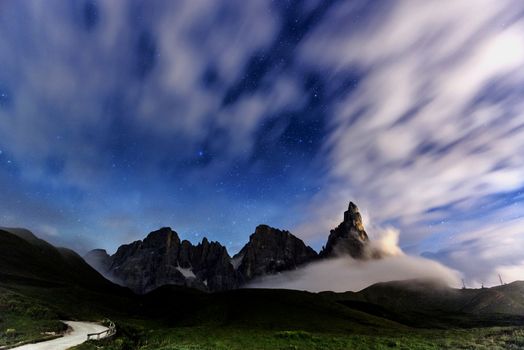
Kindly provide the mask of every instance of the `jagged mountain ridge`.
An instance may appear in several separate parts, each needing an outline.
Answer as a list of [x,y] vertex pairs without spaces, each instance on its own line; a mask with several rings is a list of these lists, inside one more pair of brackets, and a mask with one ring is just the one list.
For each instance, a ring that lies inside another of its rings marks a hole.
[[238,286],[238,278],[226,248],[217,242],[209,242],[205,237],[200,244],[194,245],[186,240],[180,240],[178,234],[170,228],[165,227],[151,233],[142,241],[136,241],[129,244],[120,246],[115,254],[110,256],[104,251],[92,251],[86,255],[86,261],[96,267],[100,268],[103,274],[139,293],[145,293],[163,285],[170,284],[206,290],[224,290],[233,289]]
[[152,232],[142,241],[136,241],[119,247],[116,253],[110,256],[104,250],[96,249],[88,253],[84,259],[105,276],[139,293],[145,293],[163,285],[173,285],[191,287],[208,291],[219,291],[237,288],[258,277],[290,270],[319,259],[330,258],[340,255],[348,255],[354,258],[361,259],[365,257],[365,250],[369,240],[364,228],[359,210],[354,203],[350,202],[341,224],[331,232],[326,245],[319,254],[292,233],[263,225],[257,226],[248,243],[234,256],[230,257],[225,247],[218,242],[210,242],[205,238],[197,246],[186,240],[181,240],[176,232],[167,227]]

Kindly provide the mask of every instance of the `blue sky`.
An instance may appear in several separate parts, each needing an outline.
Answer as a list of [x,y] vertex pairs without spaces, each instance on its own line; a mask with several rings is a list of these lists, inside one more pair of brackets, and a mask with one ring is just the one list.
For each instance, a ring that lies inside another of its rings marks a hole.
[[516,1],[434,1],[108,1],[5,1],[0,2],[0,193],[0,225],[28,227],[50,241],[82,251],[98,246],[113,251],[118,245],[139,239],[160,226],[170,226],[193,243],[205,236],[222,242],[235,254],[260,222],[292,231],[317,249],[324,243],[330,230],[339,222],[349,199],[362,208],[372,238],[390,227],[400,232],[400,245],[407,253],[428,256],[464,273],[472,283],[491,280],[498,271],[517,279],[524,271],[522,219],[524,191],[524,80],[523,3]]

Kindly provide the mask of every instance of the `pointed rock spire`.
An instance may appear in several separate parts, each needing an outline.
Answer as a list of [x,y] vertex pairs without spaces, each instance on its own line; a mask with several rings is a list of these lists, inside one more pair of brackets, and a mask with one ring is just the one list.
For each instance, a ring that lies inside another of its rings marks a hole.
[[327,257],[345,255],[349,255],[354,258],[364,258],[364,249],[369,240],[368,236],[364,228],[361,215],[357,206],[351,201],[348,206],[348,210],[344,212],[344,218],[342,223],[336,228],[331,231],[326,245],[319,255],[322,257]]

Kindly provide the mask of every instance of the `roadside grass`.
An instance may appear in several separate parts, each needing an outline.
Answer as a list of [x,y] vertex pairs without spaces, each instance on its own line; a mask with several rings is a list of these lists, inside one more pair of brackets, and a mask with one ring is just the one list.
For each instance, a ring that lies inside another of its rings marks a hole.
[[51,333],[45,334],[47,332],[51,332],[60,333],[68,327],[59,321],[58,314],[49,307],[31,298],[0,288],[0,346],[15,344],[22,342],[48,338]]
[[247,349],[268,350],[317,350],[374,349],[378,350],[387,349],[423,350],[452,349],[467,350],[465,349],[495,350],[524,348],[524,328],[512,327],[498,327],[452,330],[425,330],[417,329],[407,332],[391,332],[383,329],[373,334],[318,333],[299,330],[273,331],[258,329],[235,327],[193,327],[157,328],[152,324],[140,324],[140,320],[132,324],[117,324],[119,331],[114,338],[98,341],[87,342],[74,348],[76,350],[93,350],[97,349],[116,350],[129,350],[133,349],[148,350],[243,350]]

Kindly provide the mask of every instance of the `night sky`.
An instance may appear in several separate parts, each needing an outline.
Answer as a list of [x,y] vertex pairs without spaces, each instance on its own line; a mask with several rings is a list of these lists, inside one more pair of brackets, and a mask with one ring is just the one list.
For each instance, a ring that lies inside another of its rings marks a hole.
[[435,259],[464,273],[470,282],[489,281],[500,271],[509,281],[524,274],[524,2],[499,0],[395,1],[330,1],[194,0],[184,1],[2,0],[0,8],[0,226],[27,227],[48,241],[84,252],[97,246],[113,251],[121,244],[143,238],[148,232],[165,225],[174,228],[181,237],[198,243],[203,236],[222,242],[234,255],[259,223],[289,230],[318,250],[333,227],[339,223],[350,199],[356,202],[363,212],[371,239],[392,228],[400,233],[400,245],[406,253]]

